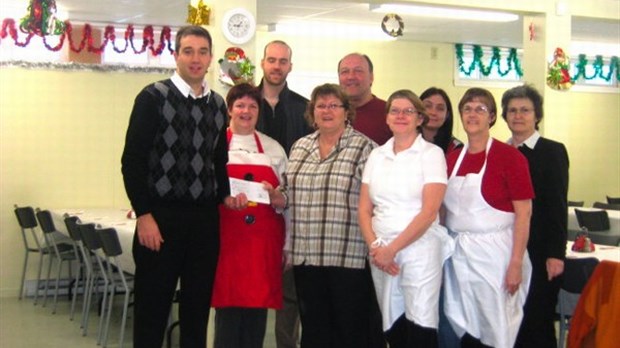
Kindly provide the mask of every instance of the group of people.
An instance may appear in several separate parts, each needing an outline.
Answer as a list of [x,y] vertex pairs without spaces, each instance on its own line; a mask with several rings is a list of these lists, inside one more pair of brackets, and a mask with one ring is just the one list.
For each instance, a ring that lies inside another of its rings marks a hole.
[[[225,100],[203,81],[212,58],[212,41],[207,29],[188,25],[177,32],[175,47],[176,72],[171,78],[148,85],[137,95],[130,119],[122,161],[122,171],[128,197],[138,217],[133,249],[135,265],[134,347],[161,347],[173,298],[178,284],[181,347],[205,347],[209,310],[215,308],[214,348],[263,347],[268,309],[276,309],[276,339],[278,347],[370,347],[543,347],[555,347],[553,315],[565,253],[568,174],[568,157],[564,145],[541,137],[537,130],[543,115],[541,95],[528,84],[508,90],[502,98],[502,115],[513,134],[506,144],[490,137],[489,131],[498,116],[493,94],[482,88],[469,88],[457,106],[467,138],[465,145],[452,135],[454,114],[447,92],[433,86],[418,96],[410,90],[397,90],[385,101],[372,94],[373,65],[368,55],[349,53],[338,62],[339,83],[316,86],[308,100],[288,88],[286,80],[292,69],[292,50],[284,41],[275,40],[265,46],[261,63],[263,78],[257,87],[244,83],[230,88]],[[245,193],[231,194],[231,179],[255,182],[268,194],[268,204],[251,201]]]

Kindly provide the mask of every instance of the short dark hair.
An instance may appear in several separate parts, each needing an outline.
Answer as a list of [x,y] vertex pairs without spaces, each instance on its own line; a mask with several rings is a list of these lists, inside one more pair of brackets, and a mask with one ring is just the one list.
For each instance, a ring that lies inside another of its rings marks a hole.
[[428,123],[429,118],[425,111],[424,105],[419,97],[415,93],[410,90],[404,89],[395,91],[391,94],[386,102],[386,107],[385,111],[387,116],[391,107],[392,103],[395,99],[405,99],[410,101],[413,105],[416,110],[423,120],[422,124],[417,128],[418,133],[422,134],[422,127]]
[[373,74],[374,68],[373,64],[371,60],[366,54],[358,53],[351,53],[346,55],[338,62],[337,71],[339,71],[339,68],[343,59],[349,56],[357,55],[363,57],[366,61],[369,67],[369,72]]
[[495,100],[491,92],[483,88],[474,87],[467,90],[461,99],[458,106],[459,112],[462,116],[462,110],[464,105],[469,102],[476,100],[486,105],[488,109],[490,115],[494,116],[494,119],[490,123],[490,128],[494,125],[497,119],[497,108]]
[[446,152],[452,140],[453,134],[453,110],[450,98],[444,90],[436,87],[430,87],[421,94],[420,99],[423,101],[428,98],[435,95],[439,95],[444,101],[446,105],[446,117],[442,126],[438,129],[433,141],[434,144],[442,148],[443,151]]
[[186,26],[182,27],[177,31],[175,41],[175,51],[178,55],[180,49],[181,43],[181,39],[187,36],[197,36],[205,38],[208,42],[209,46],[209,53],[212,53],[212,38],[209,32],[204,28],[200,26],[194,25]]
[[306,120],[311,127],[315,128],[314,116],[314,112],[316,101],[319,97],[329,96],[332,95],[339,99],[343,105],[346,115],[346,119],[349,123],[353,122],[355,115],[355,108],[351,104],[348,97],[344,92],[339,85],[335,84],[327,83],[316,87],[315,87],[311,94],[311,98],[307,105],[306,111],[304,116]]
[[256,101],[259,106],[261,102],[261,93],[258,88],[253,86],[248,83],[243,83],[234,86],[229,90],[226,97],[226,101],[228,110],[231,110],[233,105],[235,101],[246,96],[251,98]]
[[543,118],[544,114],[543,109],[543,97],[532,85],[524,84],[524,85],[515,87],[504,92],[501,102],[502,108],[502,117],[505,121],[507,119],[508,103],[513,99],[529,99],[533,103],[535,116],[536,117],[535,128],[537,130],[539,129],[538,125]]

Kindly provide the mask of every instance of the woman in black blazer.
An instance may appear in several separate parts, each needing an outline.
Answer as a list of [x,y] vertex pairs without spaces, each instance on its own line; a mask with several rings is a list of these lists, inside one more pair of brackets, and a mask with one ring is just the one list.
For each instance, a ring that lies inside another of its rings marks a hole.
[[531,178],[535,192],[535,197],[533,201],[528,250],[533,268],[532,278],[527,299],[524,308],[524,316],[515,347],[526,347],[553,348],[557,347],[554,323],[555,308],[561,281],[559,276],[563,273],[567,234],[567,200],[569,159],[565,146],[561,143],[541,137],[538,131],[538,125],[543,117],[543,98],[536,89],[528,85],[523,85],[506,91],[502,98],[502,116],[510,129],[513,137],[507,142],[518,148],[526,157],[529,163]]

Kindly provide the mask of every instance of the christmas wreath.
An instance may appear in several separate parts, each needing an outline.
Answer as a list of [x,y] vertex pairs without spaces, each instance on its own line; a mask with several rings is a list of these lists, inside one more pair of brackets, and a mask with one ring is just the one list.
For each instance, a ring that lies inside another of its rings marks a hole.
[[232,86],[244,83],[248,83],[253,84],[255,67],[242,49],[238,47],[230,47],[224,52],[224,57],[218,60],[220,67],[220,73],[219,80],[226,85]]
[[569,72],[569,58],[566,54],[562,49],[558,47],[554,53],[554,57],[552,61],[548,66],[547,81],[548,86],[554,89],[559,90],[567,90],[571,88],[573,84]]

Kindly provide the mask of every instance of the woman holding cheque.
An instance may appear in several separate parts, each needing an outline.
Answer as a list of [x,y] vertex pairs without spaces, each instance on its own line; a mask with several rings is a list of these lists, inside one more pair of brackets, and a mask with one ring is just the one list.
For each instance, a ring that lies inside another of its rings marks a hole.
[[[212,307],[216,308],[214,348],[242,347],[262,347],[265,333],[268,308],[280,309],[282,302],[282,254],[285,238],[285,223],[281,212],[286,203],[283,195],[276,189],[282,180],[282,175],[286,170],[287,158],[284,149],[273,139],[255,130],[261,97],[259,90],[248,84],[241,84],[231,88],[226,99],[230,122],[227,137],[229,153],[228,174],[232,181],[238,179],[262,184],[269,195],[270,204],[249,202],[245,193],[227,197],[220,209],[220,232],[221,244],[212,300]],[[231,189],[235,186],[232,182]]]
[[359,203],[359,221],[363,236],[369,248],[372,275],[383,318],[383,330],[391,348],[406,347],[437,347],[437,339],[439,290],[441,286],[443,261],[452,253],[453,242],[439,222],[438,214],[446,189],[447,177],[446,164],[442,149],[423,139],[421,129],[428,120],[421,100],[410,90],[400,90],[393,93],[387,101],[387,123],[394,136],[388,142],[371,153],[364,170]]

